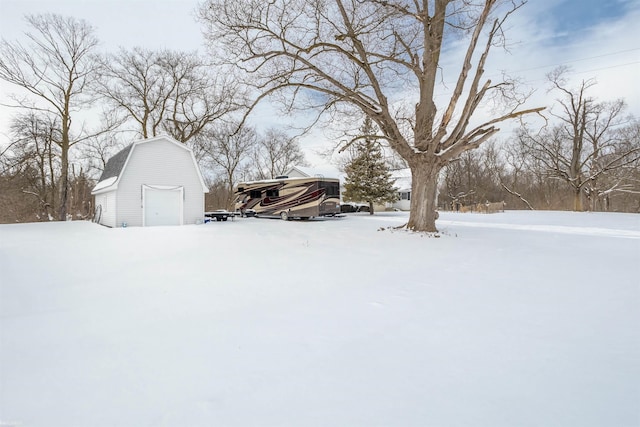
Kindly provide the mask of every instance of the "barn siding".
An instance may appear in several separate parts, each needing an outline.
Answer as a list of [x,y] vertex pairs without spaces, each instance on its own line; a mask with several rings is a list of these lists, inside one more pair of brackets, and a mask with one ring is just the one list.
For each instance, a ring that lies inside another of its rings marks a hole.
[[142,185],[184,186],[184,211],[183,224],[192,224],[202,221],[204,212],[204,194],[201,182],[190,152],[177,146],[168,140],[155,140],[136,144],[118,182],[117,200],[118,210],[115,224],[127,223],[128,226],[143,226],[142,196]]
[[116,192],[114,191],[98,194],[95,197],[95,206],[101,206],[101,213],[99,223],[106,226],[112,227],[116,227]]

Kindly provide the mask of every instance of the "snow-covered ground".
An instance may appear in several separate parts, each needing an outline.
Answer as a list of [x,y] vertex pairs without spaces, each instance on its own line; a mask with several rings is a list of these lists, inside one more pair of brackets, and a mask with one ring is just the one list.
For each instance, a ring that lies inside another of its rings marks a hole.
[[612,426],[640,426],[640,215],[555,212],[508,212],[490,215],[442,213],[438,223],[442,238],[386,229],[407,220],[405,213],[355,214],[340,219],[294,222],[253,218],[179,227],[108,229],[86,222],[0,225],[0,426],[384,426]]

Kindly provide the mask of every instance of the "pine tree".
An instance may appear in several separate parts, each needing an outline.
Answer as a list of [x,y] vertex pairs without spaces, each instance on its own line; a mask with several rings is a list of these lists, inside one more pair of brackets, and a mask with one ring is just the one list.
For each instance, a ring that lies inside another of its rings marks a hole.
[[393,202],[397,200],[397,190],[394,186],[395,180],[391,178],[389,169],[383,157],[382,150],[374,137],[376,130],[370,118],[366,118],[361,130],[363,141],[356,146],[354,158],[345,166],[346,177],[345,190],[343,194],[344,201],[363,202],[369,203],[369,214],[374,215],[374,203],[379,204],[387,202]]

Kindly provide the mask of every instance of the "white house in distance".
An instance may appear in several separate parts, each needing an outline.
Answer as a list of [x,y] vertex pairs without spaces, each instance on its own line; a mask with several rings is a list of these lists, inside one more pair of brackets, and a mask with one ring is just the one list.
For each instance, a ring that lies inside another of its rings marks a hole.
[[95,196],[96,222],[111,227],[173,225],[194,224],[202,221],[204,214],[204,195],[208,191],[192,151],[186,146],[167,136],[160,136],[134,142],[109,159],[99,181],[91,193]]
[[336,169],[329,166],[323,168],[319,168],[315,167],[313,168],[297,166],[293,166],[283,174],[292,178],[296,177],[300,177],[304,178],[309,177],[332,178],[340,179],[342,182],[344,179],[344,174],[340,172]]
[[406,168],[392,171],[391,175],[394,180],[395,178],[395,186],[398,190],[398,200],[392,204],[388,204],[389,207],[403,211],[409,211],[411,202],[411,193],[412,177],[410,169]]

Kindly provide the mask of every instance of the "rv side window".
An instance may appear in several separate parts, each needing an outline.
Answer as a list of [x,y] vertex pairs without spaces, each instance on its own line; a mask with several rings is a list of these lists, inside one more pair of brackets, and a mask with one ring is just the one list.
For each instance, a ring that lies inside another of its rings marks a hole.
[[251,190],[249,193],[250,198],[261,198],[261,191],[259,190]]
[[333,197],[339,197],[340,194],[339,189],[339,185],[338,183],[328,182],[321,182],[319,186],[321,187],[319,188],[324,188],[326,196]]
[[267,189],[266,192],[266,197],[274,198],[279,196],[279,192],[278,189]]

